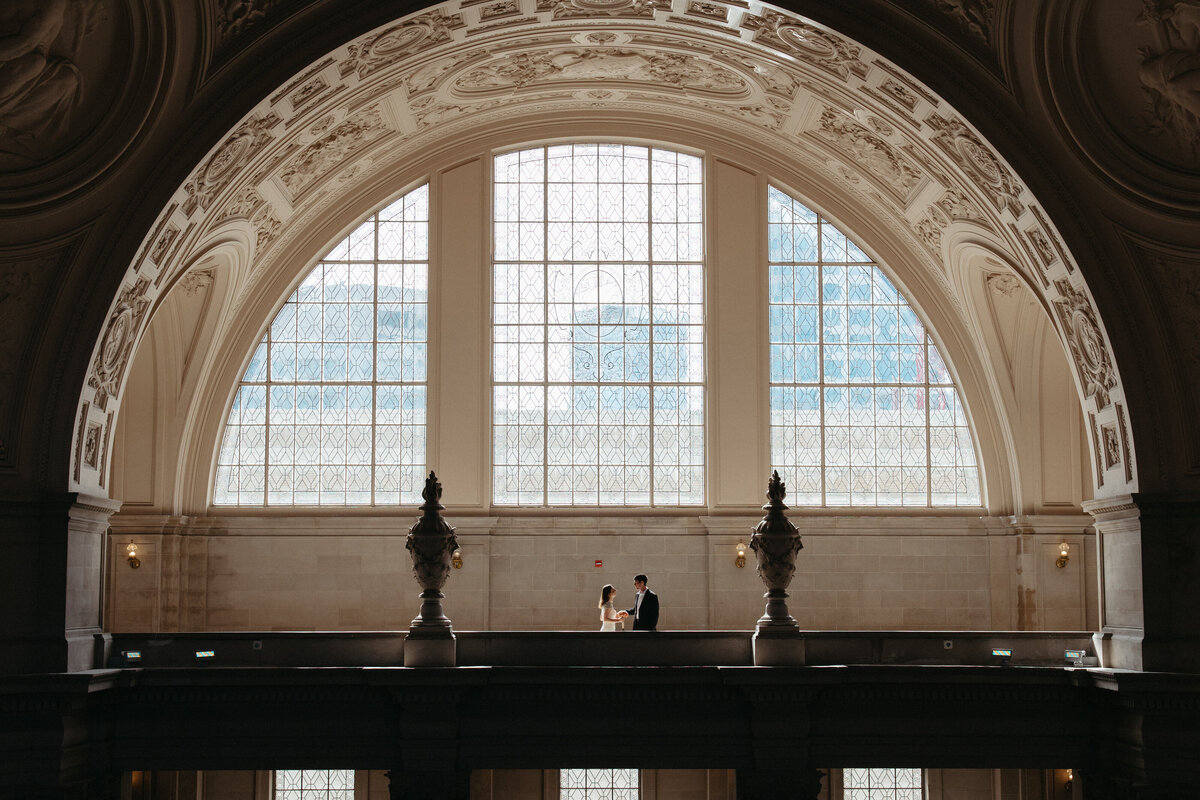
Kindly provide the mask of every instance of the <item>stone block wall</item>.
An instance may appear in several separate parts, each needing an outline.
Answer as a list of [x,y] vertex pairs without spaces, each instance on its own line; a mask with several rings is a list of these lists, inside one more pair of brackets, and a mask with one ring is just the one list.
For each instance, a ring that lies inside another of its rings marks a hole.
[[[114,516],[106,582],[106,629],[115,632],[290,630],[405,630],[420,606],[404,537],[414,519],[398,517],[251,517],[190,519],[119,515]],[[788,606],[802,628],[822,630],[1095,630],[1097,623],[1095,547],[1085,516],[1023,520],[953,517],[795,517],[804,538]],[[452,517],[463,550],[464,568],[450,573],[444,607],[458,630],[598,630],[601,586],[614,584],[618,608],[633,606],[632,575],[646,573],[662,604],[660,628],[671,630],[750,630],[763,612],[763,590],[751,551],[744,568],[735,567],[735,544],[748,539],[756,519],[747,517]],[[1066,568],[1055,567],[1058,541],[1070,539],[1073,553]],[[137,544],[142,567],[132,570],[123,556],[129,540]]]

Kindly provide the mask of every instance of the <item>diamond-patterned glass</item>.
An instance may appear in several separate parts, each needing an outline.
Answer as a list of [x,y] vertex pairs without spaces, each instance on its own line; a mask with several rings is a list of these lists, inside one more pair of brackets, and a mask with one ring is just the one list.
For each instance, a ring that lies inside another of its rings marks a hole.
[[639,771],[635,769],[561,769],[559,773],[560,800],[636,800],[640,797],[639,784]]
[[912,768],[845,768],[842,772],[843,791],[845,800],[911,800],[919,800],[923,795],[923,770]]
[[390,505],[419,503],[426,460],[426,386],[428,326],[428,187],[423,185],[373,215],[329,251],[282,306],[250,358],[227,419],[215,475],[214,505]]
[[354,770],[275,770],[274,775],[274,800],[352,800],[354,795],[355,775]]
[[971,430],[952,374],[925,326],[882,269],[830,222],[775,187],[768,188],[770,415],[772,463],[788,484],[794,505],[829,506],[980,506],[980,477]]
[[570,144],[503,154],[495,158],[494,189],[495,260],[493,274],[493,499],[499,505],[580,506],[698,505],[704,503],[704,285],[702,241],[703,206],[701,160],[694,156],[650,148],[612,144]]

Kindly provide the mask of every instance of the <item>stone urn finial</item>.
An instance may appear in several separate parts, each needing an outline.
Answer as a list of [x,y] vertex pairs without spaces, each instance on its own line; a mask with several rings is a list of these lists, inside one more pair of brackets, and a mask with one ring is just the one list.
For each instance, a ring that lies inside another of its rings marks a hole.
[[443,488],[431,470],[422,493],[425,502],[422,506],[422,516],[412,527],[407,536],[406,549],[410,552],[413,563],[413,575],[423,590],[420,596],[422,601],[420,614],[412,621],[410,633],[441,634],[452,636],[451,622],[444,614],[442,607],[444,595],[441,591],[450,572],[452,554],[458,546],[454,528],[447,523],[440,513],[445,508],[440,501]]
[[758,565],[757,571],[767,588],[765,614],[758,621],[758,630],[793,631],[798,630],[797,622],[788,612],[786,602],[788,596],[787,589],[795,572],[795,558],[803,545],[798,530],[785,516],[784,511],[788,508],[783,502],[787,490],[777,471],[772,472],[767,491],[768,503],[762,507],[766,513],[751,537],[750,547],[756,553]]

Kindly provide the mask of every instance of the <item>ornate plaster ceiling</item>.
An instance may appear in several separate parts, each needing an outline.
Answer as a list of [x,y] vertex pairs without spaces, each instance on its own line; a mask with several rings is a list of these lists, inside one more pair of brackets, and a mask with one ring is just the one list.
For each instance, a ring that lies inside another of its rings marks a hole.
[[[242,230],[247,261],[237,303],[252,294],[312,219],[347,201],[371,175],[387,172],[424,148],[493,127],[555,115],[634,117],[700,129],[789,159],[816,183],[834,186],[896,237],[911,244],[951,305],[961,307],[951,276],[952,241],[969,236],[1000,255],[1041,299],[1075,362],[1076,378],[1093,430],[1125,423],[1123,393],[1111,351],[1088,289],[1047,215],[1010,165],[942,99],[887,60],[822,26],[757,3],[680,0],[453,0],[365,34],[315,62],[260,103],[194,169],[144,240],[93,355],[89,379],[80,399],[72,485],[96,487],[102,471],[82,457],[88,432],[99,424],[107,442],[132,349],[160,298],[216,241]],[[1128,435],[1105,488],[1130,491],[1136,478]]]
[[1063,59],[1046,70],[1051,79],[1051,92],[1069,136],[1098,171],[1130,193],[1178,209],[1194,211],[1200,190],[1200,3],[1196,0],[1082,0],[1056,5],[1046,27],[1049,40],[1045,48],[1047,59]]

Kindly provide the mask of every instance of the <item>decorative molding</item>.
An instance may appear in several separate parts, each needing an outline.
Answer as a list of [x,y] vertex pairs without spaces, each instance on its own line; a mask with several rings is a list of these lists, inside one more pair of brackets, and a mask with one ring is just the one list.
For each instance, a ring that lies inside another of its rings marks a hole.
[[200,290],[205,290],[213,284],[214,280],[214,270],[210,268],[190,271],[181,278],[177,285],[188,295],[192,296],[196,295]]
[[1116,423],[1109,423],[1100,424],[1100,440],[1103,450],[1105,471],[1121,464],[1121,448]]
[[78,419],[75,438],[75,448],[72,473],[74,481],[78,483],[80,482],[85,434],[90,404],[84,401],[81,407]]
[[604,17],[615,18],[652,19],[656,10],[670,11],[670,0],[538,0],[537,9],[538,13],[551,12],[552,19],[557,20]]
[[282,121],[280,116],[273,112],[264,116],[254,117],[244,123],[220,145],[197,172],[194,178],[185,185],[185,191],[188,196],[182,207],[185,214],[190,216],[198,209],[207,210],[217,196],[233,179],[274,137],[273,129]]
[[983,44],[988,44],[991,38],[993,21],[995,14],[995,0],[925,0],[926,3],[947,16],[962,29]]
[[1064,277],[1053,282],[1060,296],[1052,302],[1066,337],[1086,399],[1094,397],[1097,410],[1102,411],[1110,406],[1110,392],[1117,384],[1112,358],[1106,346],[1098,322],[1098,317],[1090,300],[1085,294],[1077,289]]
[[106,416],[106,421],[104,427],[103,445],[100,456],[99,478],[98,482],[101,487],[106,487],[106,478],[109,453],[109,446],[114,430],[114,420],[115,414],[113,411],[109,411]]
[[988,274],[986,280],[988,288],[997,294],[1006,297],[1012,297],[1021,286],[1021,282],[1016,276],[1006,272],[1001,273],[992,273]]
[[865,79],[868,73],[868,67],[861,59],[862,48],[843,38],[794,16],[764,8],[761,16],[747,14],[743,17],[742,27],[755,33],[754,42],[774,48],[778,48],[823,71],[846,82],[853,76],[861,80]]
[[1127,484],[1133,483],[1133,473],[1132,454],[1130,448],[1130,438],[1126,416],[1124,408],[1121,403],[1115,403],[1115,409],[1118,420],[1122,449],[1125,455],[1124,463],[1125,465],[1125,479]]
[[97,470],[99,466],[100,448],[100,444],[103,425],[92,423],[88,423],[83,448],[83,465],[93,470]]
[[104,330],[87,383],[95,390],[95,405],[102,410],[106,409],[109,398],[116,396],[119,392],[132,350],[141,331],[143,321],[150,306],[150,301],[146,296],[149,280],[140,277],[133,285],[127,285],[118,297]]
[[1193,156],[1200,156],[1200,95],[1196,90],[1196,78],[1200,55],[1200,3],[1195,0],[1143,0],[1143,8],[1136,20],[1137,24],[1152,29],[1155,43],[1138,49],[1141,61],[1137,72],[1149,105],[1141,119],[1143,132],[1149,135],[1172,136],[1184,150],[1190,150]]
[[218,6],[217,28],[223,46],[249,29],[263,22],[274,8],[280,5],[281,0],[213,0]]
[[883,183],[901,205],[924,177],[922,171],[899,152],[882,137],[852,119],[826,106],[812,135],[827,142],[853,162],[867,168],[870,174]]
[[524,52],[508,55],[475,66],[453,82],[453,92],[461,97],[571,82],[611,80],[622,83],[640,83],[722,95],[748,96],[750,91],[745,79],[727,68],[692,54],[633,50],[626,48],[565,48],[530,53]]
[[338,65],[339,74],[344,78],[355,73],[361,81],[384,67],[451,40],[451,32],[465,25],[461,14],[447,14],[443,8],[436,8],[361,39],[347,48],[348,57]]
[[83,0],[69,3],[15,4],[4,13],[5,45],[0,61],[0,171],[17,171],[51,159],[64,149],[70,136],[79,132],[73,125],[80,107],[90,95],[112,95],[114,88],[98,74],[87,74],[81,65],[89,55],[83,51],[113,48],[115,35],[110,24],[100,36],[96,31],[106,19],[103,3],[98,0]]
[[346,159],[365,148],[392,130],[385,120],[380,106],[376,105],[364,109],[335,127],[326,135],[294,156],[280,174],[280,179],[295,198],[302,195],[328,173],[344,163]]
[[1025,204],[1019,199],[1024,189],[1011,172],[979,137],[958,119],[944,117],[935,112],[930,114],[925,121],[933,130],[933,141],[949,156],[992,202],[998,211],[1008,210],[1015,219],[1024,214]]
[[1096,475],[1096,482],[1098,487],[1104,487],[1104,469],[1102,463],[1101,448],[1095,414],[1089,411],[1088,415],[1089,429],[1092,441]]

